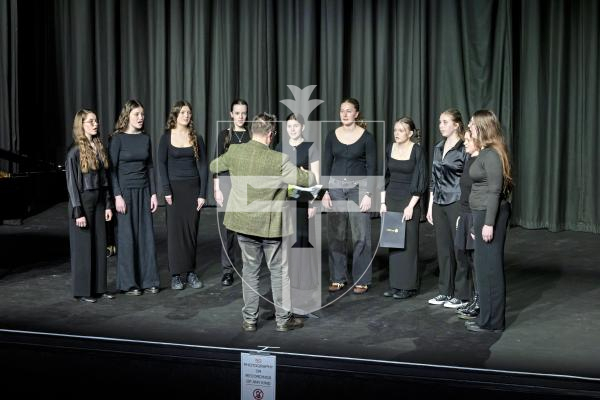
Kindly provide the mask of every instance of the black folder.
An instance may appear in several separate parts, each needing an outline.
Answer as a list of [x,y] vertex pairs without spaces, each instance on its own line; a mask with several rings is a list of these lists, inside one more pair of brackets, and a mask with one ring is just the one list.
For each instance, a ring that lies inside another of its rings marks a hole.
[[403,212],[385,212],[382,217],[380,241],[379,246],[386,248],[397,248],[404,249],[405,245],[406,222],[403,219]]

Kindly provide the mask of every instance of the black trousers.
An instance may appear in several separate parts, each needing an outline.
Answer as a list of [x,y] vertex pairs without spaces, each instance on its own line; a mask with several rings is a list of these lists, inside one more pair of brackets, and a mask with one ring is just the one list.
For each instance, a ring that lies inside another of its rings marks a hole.
[[[476,274],[474,267],[474,240],[472,236],[473,228],[473,219],[471,211],[461,210],[457,224],[455,239],[455,248],[457,261],[458,265],[456,269],[460,270],[465,269],[469,271],[469,283],[474,285],[476,285]],[[476,286],[473,291],[477,292]]]
[[196,262],[196,251],[200,212],[197,209],[197,200],[200,187],[198,179],[191,179],[187,180],[175,180],[170,183],[173,196],[172,204],[166,206],[167,233],[169,269],[172,275],[183,274],[194,271]]
[[75,220],[71,218],[73,209],[69,206],[69,222],[72,288],[74,297],[89,296],[105,293],[107,289],[106,231],[105,226],[105,190],[93,190],[80,193],[83,209],[87,225],[84,229],[75,225]]
[[[419,241],[419,227],[421,212],[420,205],[417,203],[413,209],[413,214],[412,219],[406,222],[405,249],[399,249],[389,248],[389,277],[390,287],[394,289],[417,290],[419,285],[418,263]],[[409,203],[412,197],[412,195],[397,199],[389,195],[386,199],[387,203],[388,211],[402,212]]]
[[234,273],[234,265],[235,265],[239,274],[242,274],[242,256],[238,241],[236,232],[231,231],[226,228],[223,223],[225,215],[225,208],[231,189],[230,176],[219,177],[220,184],[220,188],[223,194],[224,200],[224,207],[217,209],[217,215],[219,227],[219,233],[221,244],[221,263],[223,274],[228,273]]
[[491,242],[483,242],[481,235],[485,220],[485,211],[473,210],[473,216],[475,236],[475,264],[477,283],[477,289],[479,293],[480,311],[477,322],[480,327],[487,329],[505,329],[505,298],[504,249],[508,224],[510,219],[511,209],[510,203],[502,202],[495,220],[493,238]]
[[440,272],[438,284],[440,294],[464,300],[470,299],[470,290],[471,284],[469,278],[469,269],[467,265],[462,264],[457,264],[454,244],[455,240],[456,226],[457,220],[460,214],[460,206],[458,202],[447,205],[439,205],[434,203],[432,209],[438,259],[438,263]]
[[217,212],[219,227],[219,234],[221,242],[221,262],[223,274],[228,273],[234,273],[234,265],[236,265],[237,270],[241,275],[241,251],[238,242],[236,232],[231,231],[226,228],[223,223],[225,212]]

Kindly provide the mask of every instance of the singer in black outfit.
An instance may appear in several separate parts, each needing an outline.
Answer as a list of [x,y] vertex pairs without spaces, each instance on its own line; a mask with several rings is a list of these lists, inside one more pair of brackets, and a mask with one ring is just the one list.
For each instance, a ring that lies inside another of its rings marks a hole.
[[417,130],[412,119],[407,116],[396,121],[394,125],[394,142],[387,146],[386,151],[385,190],[381,192],[381,206],[380,211],[383,215],[386,211],[402,212],[406,224],[405,245],[403,249],[389,248],[389,272],[390,290],[384,292],[384,296],[399,299],[409,298],[417,293],[419,284],[418,263],[420,208],[417,204],[427,187],[427,164],[421,147],[410,140]]
[[479,313],[479,299],[476,281],[474,265],[474,236],[472,212],[469,203],[470,194],[473,181],[468,171],[479,155],[479,149],[472,138],[470,131],[468,129],[465,133],[464,142],[466,152],[470,155],[464,167],[464,173],[461,175],[459,184],[461,189],[460,206],[460,212],[456,226],[455,246],[457,258],[457,263],[461,264],[461,268],[467,269],[471,275],[474,286],[474,294],[471,300],[468,304],[458,308],[457,311],[460,319],[474,319]]
[[[219,133],[217,144],[217,158],[226,153],[230,146],[240,144],[246,143],[252,138],[247,127],[247,121],[248,105],[246,101],[242,99],[235,99],[231,104],[230,108],[231,126]],[[241,259],[239,247],[236,238],[236,233],[227,229],[223,223],[225,212],[218,212],[219,231],[221,242],[221,262],[223,273],[221,282],[223,286],[232,286],[234,279],[234,270],[233,265],[237,259]],[[217,204],[221,208],[225,206],[231,190],[231,183],[228,170],[213,175],[214,197]]]
[[427,302],[433,305],[442,305],[447,308],[455,309],[466,304],[471,296],[470,292],[469,271],[457,267],[454,242],[455,240],[456,224],[460,211],[460,189],[459,182],[468,155],[465,150],[463,140],[464,126],[460,112],[456,109],[449,109],[441,113],[439,129],[444,139],[435,145],[433,151],[432,175],[430,187],[430,197],[427,218],[428,222],[434,226],[436,241],[439,272],[438,286],[439,294]]
[[67,187],[69,196],[69,224],[72,286],[73,296],[83,302],[95,303],[98,296],[112,300],[115,296],[107,292],[106,232],[104,222],[112,219],[112,199],[110,191],[108,174],[109,164],[106,152],[98,134],[98,122],[94,111],[82,109],[74,116],[73,133],[74,144],[68,151],[65,164],[66,170]]
[[[314,220],[316,209],[315,205],[305,201],[294,201],[296,213],[295,224],[295,233],[292,237],[291,249],[288,258],[292,303],[295,314],[305,315],[321,307],[320,296],[320,265],[318,261],[320,254],[320,245],[316,242]],[[319,183],[319,154],[316,143],[305,141],[304,132],[306,126],[304,118],[301,114],[292,113],[286,117],[286,129],[289,140],[282,141],[277,145],[276,150],[288,155],[291,162],[297,166],[311,171],[315,176],[317,183]]]
[[340,108],[340,117],[342,125],[327,135],[323,157],[323,176],[329,176],[328,189],[322,200],[323,207],[331,210],[328,214],[328,229],[330,284],[328,290],[333,293],[341,290],[347,283],[347,259],[346,248],[347,234],[351,234],[353,247],[352,275],[354,282],[353,293],[358,294],[366,293],[371,283],[372,273],[371,262],[372,256],[370,211],[372,204],[371,198],[375,188],[376,158],[376,147],[373,135],[366,130],[366,124],[360,114],[359,102],[352,97],[342,101]]
[[200,212],[205,203],[208,172],[204,140],[197,135],[194,128],[191,104],[185,101],[178,101],[173,106],[168,117],[167,126],[168,131],[161,137],[158,152],[158,164],[160,180],[164,197],[167,204],[166,210],[169,269],[172,277],[171,288],[177,290],[184,289],[182,274],[186,277],[186,284],[193,288],[200,288],[204,286],[195,273],[197,240]]
[[481,149],[478,157],[468,171],[473,181],[469,202],[472,211],[475,239],[475,265],[480,307],[479,317],[474,321],[465,322],[467,330],[477,332],[501,332],[505,327],[505,305],[506,299],[504,265],[504,249],[511,208],[508,198],[512,188],[512,181],[510,163],[499,120],[493,112],[488,110],[478,110],[472,117],[469,126],[473,138]]
[[125,103],[116,124],[110,147],[110,154],[112,165],[112,183],[118,222],[117,247],[117,288],[129,295],[141,295],[142,292],[155,294],[159,292],[159,276],[157,266],[152,214],[158,207],[152,155],[152,147],[150,137],[143,132],[144,120],[144,109],[140,102],[132,99]]

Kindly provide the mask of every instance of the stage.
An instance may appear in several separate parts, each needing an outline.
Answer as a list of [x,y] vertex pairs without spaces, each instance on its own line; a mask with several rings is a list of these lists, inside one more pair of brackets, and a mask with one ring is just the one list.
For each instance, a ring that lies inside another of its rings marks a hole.
[[[158,385],[202,375],[203,380],[222,387],[223,398],[239,395],[239,359],[241,351],[254,351],[269,345],[278,357],[278,393],[281,398],[317,398],[305,391],[316,384],[320,394],[339,393],[351,399],[370,394],[379,399],[394,388],[400,388],[398,394],[434,394],[449,386],[457,397],[471,394],[529,398],[600,397],[600,257],[598,235],[575,232],[552,233],[515,227],[509,231],[506,250],[507,328],[502,334],[468,332],[454,310],[427,304],[427,300],[437,294],[436,260],[432,226],[421,223],[421,289],[417,296],[403,301],[382,297],[387,287],[387,250],[379,249],[373,263],[373,285],[365,295],[346,294],[329,306],[314,313],[320,318],[308,318],[303,329],[283,333],[275,331],[275,321],[260,319],[256,333],[241,330],[242,284],[237,275],[233,287],[222,288],[215,208],[206,208],[201,215],[198,255],[198,274],[205,286],[200,289],[171,290],[167,262],[164,208],[160,207],[154,218],[162,292],[135,297],[116,294],[116,299],[89,304],[75,301],[71,296],[66,203],[62,203],[26,220],[22,226],[0,225],[2,256],[0,271],[0,354],[12,377],[67,375],[86,381],[99,381],[115,375]],[[327,240],[323,240],[323,301],[333,300],[327,292]],[[116,257],[109,257],[109,290],[114,290]],[[373,241],[377,242],[380,219],[373,221]],[[281,386],[287,382],[298,388],[293,393]],[[132,370],[144,372],[135,379]]]

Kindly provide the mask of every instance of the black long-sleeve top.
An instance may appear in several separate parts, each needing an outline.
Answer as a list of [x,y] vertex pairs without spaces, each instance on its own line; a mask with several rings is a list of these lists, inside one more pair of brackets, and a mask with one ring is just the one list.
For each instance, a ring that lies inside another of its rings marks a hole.
[[486,210],[485,225],[493,226],[495,221],[496,216],[501,201],[505,200],[502,190],[503,186],[503,174],[502,163],[500,157],[496,151],[489,148],[481,150],[477,159],[471,166],[468,172],[473,180],[471,191],[469,198],[469,202],[471,210]]
[[199,179],[200,189],[198,195],[199,198],[206,198],[207,183],[208,175],[207,161],[204,141],[200,136],[196,136],[198,154],[199,158],[195,159],[193,148],[191,146],[182,148],[176,147],[171,144],[171,131],[164,134],[160,139],[157,158],[158,158],[158,167],[160,182],[164,196],[172,195],[170,184],[171,181],[194,179]]
[[372,134],[365,130],[356,142],[349,145],[340,142],[333,129],[326,138],[322,162],[322,175],[336,177],[339,179],[346,177],[351,177],[356,180],[368,178],[367,191],[373,193],[376,183],[374,177],[376,174],[376,145],[375,140]]
[[468,156],[465,150],[464,143],[461,139],[442,158],[445,141],[445,139],[435,145],[433,151],[433,160],[431,181],[429,189],[433,194],[433,202],[440,205],[448,205],[460,200],[460,188],[459,181],[464,169],[464,166]]
[[113,191],[114,196],[122,195],[122,189],[149,187],[152,195],[156,194],[156,189],[152,153],[151,139],[147,134],[141,133],[135,134],[117,133],[112,138],[110,146],[110,155],[112,166],[111,171]]
[[284,146],[281,141],[276,147],[275,150],[286,154],[290,157],[290,161],[294,162],[297,167],[302,167],[305,169],[309,170],[311,162],[319,161],[319,155],[316,149],[316,145],[312,142],[303,142],[295,146],[288,145]]
[[409,160],[398,160],[391,158],[393,143],[387,146],[385,154],[386,165],[385,168],[385,182],[386,198],[390,195],[394,197],[401,197],[407,194],[414,196],[421,196],[427,188],[427,164],[422,149],[419,145],[414,144],[410,155]]
[[103,161],[98,157],[98,170],[90,170],[86,173],[82,173],[80,161],[80,151],[78,145],[72,145],[67,153],[65,164],[67,187],[70,204],[73,210],[71,217],[74,219],[84,216],[80,194],[85,191],[105,189],[105,209],[113,208],[112,197],[110,191],[109,172],[105,169]]
[[[225,139],[230,132],[231,136],[229,145],[231,145],[247,143],[251,138],[250,132],[246,130],[242,131],[235,131],[228,128],[220,132],[217,138],[217,154],[215,158],[221,156],[229,149],[225,147]],[[213,177],[224,176],[229,176],[229,171],[224,171],[213,175]]]
[[477,156],[469,156],[464,167],[464,172],[461,176],[459,182],[460,187],[461,191],[460,200],[461,212],[470,212],[471,210],[469,203],[469,199],[473,182],[469,172],[470,168],[477,158]]

